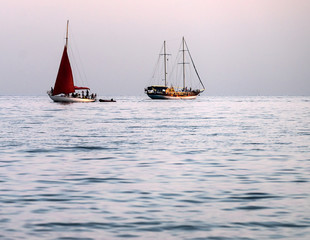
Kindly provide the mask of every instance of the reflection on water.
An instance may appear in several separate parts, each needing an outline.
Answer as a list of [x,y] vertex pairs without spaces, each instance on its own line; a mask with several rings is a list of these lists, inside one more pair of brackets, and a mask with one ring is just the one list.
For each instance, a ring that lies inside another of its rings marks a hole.
[[61,104],[53,103],[46,97],[0,97],[0,183],[0,239],[220,239],[308,239],[310,235],[309,182],[310,162],[310,97],[208,97],[202,96],[193,101],[170,101],[150,100],[145,97],[120,97],[116,103]]

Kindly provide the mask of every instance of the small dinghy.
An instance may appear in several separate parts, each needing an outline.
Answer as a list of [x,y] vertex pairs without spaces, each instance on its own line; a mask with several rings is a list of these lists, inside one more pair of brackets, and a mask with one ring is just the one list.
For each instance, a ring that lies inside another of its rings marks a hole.
[[115,101],[112,97],[112,99],[99,99],[99,102],[116,102],[116,99]]

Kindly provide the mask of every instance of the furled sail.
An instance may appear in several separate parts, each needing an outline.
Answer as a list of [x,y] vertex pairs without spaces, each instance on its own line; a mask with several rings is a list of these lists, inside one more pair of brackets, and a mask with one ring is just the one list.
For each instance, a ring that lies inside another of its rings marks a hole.
[[72,71],[67,51],[67,46],[65,46],[64,49],[61,61],[56,80],[53,92],[53,95],[62,94],[60,93],[67,94],[75,92],[75,89],[74,84]]

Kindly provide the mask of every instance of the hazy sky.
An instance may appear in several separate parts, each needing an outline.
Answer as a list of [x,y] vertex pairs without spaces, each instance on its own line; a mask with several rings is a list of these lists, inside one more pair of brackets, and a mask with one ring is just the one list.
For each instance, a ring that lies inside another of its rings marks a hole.
[[200,75],[206,87],[205,95],[310,95],[310,0],[0,0],[0,35],[1,39],[0,50],[0,95],[42,95],[54,84],[65,40],[66,19],[70,20],[70,43],[82,75],[86,74],[87,78],[84,82],[100,95],[143,95],[145,86],[149,83],[162,44],[165,39],[173,53],[178,49],[182,36],[185,36]]

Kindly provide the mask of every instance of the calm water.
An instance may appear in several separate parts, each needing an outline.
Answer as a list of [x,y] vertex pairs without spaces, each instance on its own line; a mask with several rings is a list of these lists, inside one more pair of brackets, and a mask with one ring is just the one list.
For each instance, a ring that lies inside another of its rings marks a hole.
[[116,103],[91,103],[61,104],[51,102],[48,97],[8,97],[0,96],[0,239],[196,239],[310,239],[310,97],[212,97],[202,96],[192,101],[163,101],[149,100],[146,96],[136,97],[119,97]]

